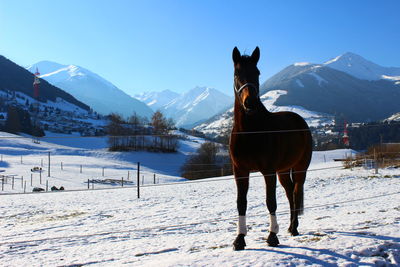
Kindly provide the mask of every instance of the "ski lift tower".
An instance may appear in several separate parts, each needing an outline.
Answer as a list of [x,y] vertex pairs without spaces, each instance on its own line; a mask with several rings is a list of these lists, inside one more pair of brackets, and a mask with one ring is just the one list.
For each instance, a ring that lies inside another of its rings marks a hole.
[[34,80],[33,84],[34,90],[33,95],[35,100],[36,100],[34,104],[33,103],[34,109],[34,126],[37,130],[39,127],[38,119],[39,107],[39,88],[40,82],[39,78],[40,72],[39,74],[38,68],[36,68],[36,72],[34,74]]
[[346,148],[349,148],[350,145],[348,133],[347,126],[348,125],[347,122],[345,122],[344,127],[343,142]]

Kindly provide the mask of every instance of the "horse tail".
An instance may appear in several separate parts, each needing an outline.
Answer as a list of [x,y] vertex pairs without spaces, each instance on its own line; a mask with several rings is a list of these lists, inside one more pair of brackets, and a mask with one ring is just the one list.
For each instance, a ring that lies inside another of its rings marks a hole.
[[303,215],[304,211],[304,185],[303,183],[299,186],[301,187],[301,191],[300,189],[298,193],[299,195],[299,202],[296,206],[300,207],[298,209],[298,215]]
[[306,176],[306,172],[305,171],[301,171],[294,174],[294,186],[293,197],[295,210],[297,211],[298,215],[302,215],[304,211],[304,185]]

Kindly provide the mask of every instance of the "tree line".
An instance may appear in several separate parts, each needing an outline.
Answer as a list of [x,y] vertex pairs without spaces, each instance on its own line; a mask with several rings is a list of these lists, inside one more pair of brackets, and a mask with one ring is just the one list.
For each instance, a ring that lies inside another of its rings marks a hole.
[[400,143],[400,122],[382,122],[378,123],[376,122],[374,123],[368,123],[360,125],[356,127],[349,127],[348,132],[350,143],[350,148],[357,150],[364,150],[372,146],[377,144],[388,143]]
[[137,151],[142,150],[158,152],[176,152],[178,147],[178,136],[171,131],[176,128],[172,119],[165,118],[161,112],[158,111],[153,114],[150,121],[146,117],[141,117],[135,114],[126,119],[124,119],[120,114],[113,113],[108,116],[109,122],[106,128],[109,137],[108,142],[110,151]]
[[[10,105],[7,109],[7,114],[4,126],[0,126],[0,130],[3,131],[16,134],[19,133],[24,133],[35,136],[40,137],[45,135],[43,130],[39,126],[32,124],[30,113],[26,110],[22,109],[22,108]],[[1,115],[0,119],[4,119],[3,115]]]

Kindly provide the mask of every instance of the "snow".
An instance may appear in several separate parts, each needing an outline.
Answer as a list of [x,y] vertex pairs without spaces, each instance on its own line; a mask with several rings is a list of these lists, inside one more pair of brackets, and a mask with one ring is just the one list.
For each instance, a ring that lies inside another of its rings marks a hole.
[[295,66],[306,66],[312,64],[308,62],[298,62],[293,64]]
[[382,75],[381,78],[384,79],[390,80],[395,82],[396,86],[398,84],[400,84],[400,76],[394,76]]
[[320,76],[314,72],[309,72],[311,73],[306,73],[309,75],[313,77],[317,80],[319,86],[321,86],[323,82],[328,83],[327,81]]
[[164,90],[160,92],[146,92],[134,95],[135,98],[145,103],[155,111],[159,110],[161,108],[166,105],[179,96],[179,94],[170,90]]
[[304,88],[304,86],[302,82],[300,81],[302,80],[296,79],[296,81],[297,85],[303,88]]
[[213,88],[203,87],[196,87],[179,96],[160,109],[164,114],[164,115],[173,119],[178,127],[190,127],[199,122],[204,121],[224,110],[233,103],[233,98],[224,94],[221,92]]
[[[287,90],[271,90],[264,94],[260,98],[265,107],[271,112],[289,111],[294,112],[300,115],[305,119],[309,126],[316,127],[334,124],[334,119],[331,115],[313,111],[308,110],[303,107],[299,106],[292,105],[288,106],[278,106],[274,104],[280,96],[287,94]],[[227,131],[229,132],[232,127],[233,119],[233,107],[222,114],[211,121],[208,121],[194,128],[194,129],[202,132],[207,135],[213,136],[217,136]],[[300,83],[302,82],[298,80]]]
[[386,77],[395,76],[400,76],[400,68],[390,67],[384,67],[367,60],[360,56],[350,52],[348,52],[324,63],[324,65],[346,73],[360,79],[367,80],[391,79]]
[[272,90],[261,96],[261,100],[267,109],[271,112],[289,111],[294,112],[298,114],[304,118],[310,127],[317,127],[323,125],[327,125],[334,124],[334,118],[330,115],[318,112],[308,110],[300,106],[291,105],[287,106],[278,106],[274,104],[280,96],[288,93],[284,90]]
[[[215,178],[196,183],[188,182],[159,186],[148,185],[142,188],[140,200],[136,196],[136,188],[130,187],[118,190],[94,190],[13,195],[1,195],[0,225],[2,230],[0,240],[1,266],[79,266],[83,265],[100,266],[301,266],[309,265],[318,266],[400,265],[400,259],[400,200],[398,186],[400,175],[398,169],[380,169],[376,176],[372,171],[359,168],[351,170],[342,168],[340,163],[332,160],[354,152],[347,150],[314,152],[313,159],[305,186],[305,213],[300,219],[299,236],[293,238],[283,230],[278,236],[281,244],[278,248],[267,247],[265,240],[268,234],[268,214],[265,204],[265,184],[259,173],[252,174],[248,199],[248,230],[246,251],[232,252],[232,243],[236,233],[236,188],[232,177]],[[35,145],[28,139],[4,139],[0,139],[1,152],[5,157],[0,168],[16,173],[33,165],[29,157],[40,156],[41,151],[52,150],[55,163],[63,157],[69,162],[66,169],[82,163],[96,169],[108,163],[106,172],[120,172],[120,167],[110,167],[114,163],[129,164],[124,154],[109,154],[99,150],[88,151],[44,142]],[[287,228],[289,223],[288,205],[282,186],[277,186],[278,205],[277,216],[281,229]],[[63,183],[70,183],[72,188],[81,174],[76,170],[64,178]],[[169,163],[161,155],[147,162],[156,166]],[[24,164],[19,163],[19,155],[25,150]],[[53,180],[61,172],[54,169]],[[1,136],[16,137],[2,132]],[[70,156],[60,153],[70,151]]]
[[[91,107],[92,109],[101,114],[106,115],[114,112],[122,115],[126,117],[133,115],[135,113],[138,115],[150,118],[153,112],[153,111],[145,104],[130,96],[107,80],[95,73],[82,67],[74,65],[64,65],[49,61],[41,61],[27,68],[30,72],[35,72],[37,67],[42,74],[40,77],[46,80],[50,83],[60,88]],[[114,104],[118,102],[118,106]]]

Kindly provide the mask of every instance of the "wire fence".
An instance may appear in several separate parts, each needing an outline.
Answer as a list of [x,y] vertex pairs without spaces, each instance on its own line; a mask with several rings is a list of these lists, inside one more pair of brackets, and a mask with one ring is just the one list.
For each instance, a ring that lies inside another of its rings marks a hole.
[[[114,167],[120,169],[125,172],[127,180],[133,182],[124,185],[122,181],[122,187],[106,187],[94,188],[94,183],[92,183],[92,188],[89,188],[89,180],[87,184],[88,188],[82,189],[72,189],[61,191],[48,191],[41,193],[64,193],[85,192],[105,190],[138,189],[141,188],[155,188],[167,186],[190,185],[204,183],[214,183],[231,180],[250,179],[262,178],[276,175],[276,173],[269,173],[265,175],[261,174],[253,174],[249,177],[238,177],[230,176],[191,181],[171,182],[167,183],[141,184],[142,175],[146,175],[154,179],[155,175],[163,175],[140,170],[140,163],[136,166],[132,165],[128,167],[123,164],[115,164]],[[159,225],[151,227],[129,229],[125,230],[110,231],[79,235],[59,236],[54,237],[37,239],[13,241],[0,242],[0,246],[4,245],[27,244],[32,243],[49,242],[58,240],[87,238],[91,237],[123,234],[140,233],[148,231],[162,231],[174,229],[182,229],[203,224],[235,220],[237,217],[230,216],[225,218],[215,218],[211,219],[179,224]],[[329,203],[320,204],[303,208],[305,210],[311,210],[336,205],[340,205],[373,199],[381,198],[400,194],[400,191],[352,199]],[[109,178],[122,177],[121,182],[124,178],[120,172],[109,174],[107,169],[113,167],[110,164],[107,168],[97,166],[95,175],[92,167],[91,172],[92,177],[101,177],[104,179]],[[38,157],[28,160],[28,156],[13,156],[14,161],[20,161],[21,164],[30,164],[33,162],[39,166],[45,167],[46,163]],[[25,183],[26,188],[27,179],[19,178],[14,175],[0,175],[3,187],[5,181],[9,182],[12,178],[14,186],[15,181],[20,180]],[[61,163],[57,168],[74,168],[75,174],[79,169],[80,173],[84,173],[83,163],[80,167],[75,164],[70,165]],[[338,169],[343,169],[343,166],[330,166],[328,167],[310,169],[306,172],[314,172]],[[28,194],[39,194],[35,192],[26,192],[26,189],[24,193],[9,192],[0,194],[0,196]],[[290,210],[275,213],[279,215],[285,215],[290,214]],[[208,164],[195,164],[198,165],[211,166]],[[289,173],[295,174],[300,172],[293,171]],[[41,171],[35,175],[42,175]],[[81,138],[92,138],[90,137],[78,137]],[[168,165],[167,163],[159,163],[161,164]],[[1,161],[5,160],[2,156]],[[174,162],[169,165],[175,165]],[[56,138],[64,138],[62,137],[53,137]]]
[[[60,236],[45,238],[27,240],[23,240],[0,242],[0,246],[7,245],[7,246],[18,245],[33,243],[40,243],[59,240],[88,238],[92,237],[113,235],[126,234],[130,234],[138,232],[140,233],[152,231],[163,231],[177,229],[184,229],[184,228],[213,223],[228,221],[234,221],[238,216],[230,216],[232,217],[220,218],[216,218],[194,222],[178,224],[163,225],[159,225],[151,227],[139,228],[124,230],[101,232],[94,233],[88,234],[76,235]],[[317,205],[306,207],[304,207],[304,210],[308,210],[317,209],[325,207],[343,205],[343,204],[352,203],[368,200],[391,196],[400,194],[400,191],[396,191],[394,192],[365,197],[348,200]],[[290,211],[283,212],[277,212],[276,215],[283,215],[290,214]],[[266,216],[264,215],[252,215],[255,217]]]
[[[41,137],[29,136],[0,136],[0,139],[29,139],[36,140],[57,139],[65,139],[88,138],[122,138],[133,137],[131,138],[140,137],[169,137],[174,136],[183,138],[187,138],[187,135],[183,134],[175,133],[169,134],[148,134],[126,135],[112,135],[90,136],[67,135],[59,136],[45,136]],[[285,129],[283,130],[274,130],[254,131],[250,131],[232,132],[232,134],[261,134],[278,133],[297,132],[312,131],[309,129]],[[362,124],[355,126],[349,126],[353,128],[356,128],[360,126],[365,127],[379,127],[384,125],[382,124]],[[386,125],[400,125],[400,122],[391,122]],[[198,139],[204,140],[204,138],[192,136],[190,138],[194,140]],[[344,128],[344,126],[339,126],[338,129]],[[229,129],[233,128],[230,125]]]
[[[21,180],[21,186],[19,192],[6,192],[0,193],[0,195],[14,195],[28,193],[29,187],[46,185],[46,189],[41,191],[50,192],[48,182],[52,183],[55,179],[66,180],[62,175],[69,172],[70,173],[78,174],[82,188],[79,189],[75,188],[62,191],[65,192],[71,192],[92,190],[97,189],[99,190],[120,189],[119,186],[124,188],[135,187],[145,187],[152,186],[171,185],[197,183],[235,179],[231,175],[227,179],[223,169],[232,165],[226,162],[223,167],[212,168],[216,164],[188,164],[188,165],[205,167],[208,172],[216,172],[220,171],[225,178],[219,179],[211,179],[191,181],[167,183],[160,183],[160,178],[167,175],[138,169],[136,163],[118,164],[111,164],[107,163],[107,167],[103,167],[98,164],[80,164],[64,162],[62,159],[58,159],[56,163],[50,157],[51,152],[43,151],[41,155],[8,155],[6,159],[1,154],[0,163],[7,160],[11,159],[15,162],[19,162],[22,166],[27,167],[30,163],[33,167],[28,174],[26,171],[24,175],[9,174],[0,176],[1,188],[2,192],[7,185],[13,190],[18,186],[16,181]],[[365,156],[363,160],[365,163],[363,167],[378,168],[377,164],[371,164],[370,160],[375,159],[370,156]],[[386,154],[391,155],[400,155],[400,152],[385,152],[379,151],[379,158]],[[174,163],[157,162],[157,165],[170,166],[179,166],[182,164]],[[61,170],[58,175],[50,175],[50,171],[56,169]],[[350,154],[350,161],[353,162],[360,159]],[[192,170],[187,173],[199,173],[204,172],[204,170]],[[275,175],[275,173],[265,175],[251,177],[261,177]],[[236,177],[237,180],[244,179],[248,177]],[[317,171],[322,169],[310,170],[307,172]],[[54,156],[65,156],[59,153]],[[329,167],[329,169],[334,169],[339,167]],[[70,138],[68,137],[54,137],[57,138]],[[348,167],[353,168],[352,163]],[[88,138],[86,137],[76,137],[79,138]],[[290,172],[294,174],[297,172]]]

